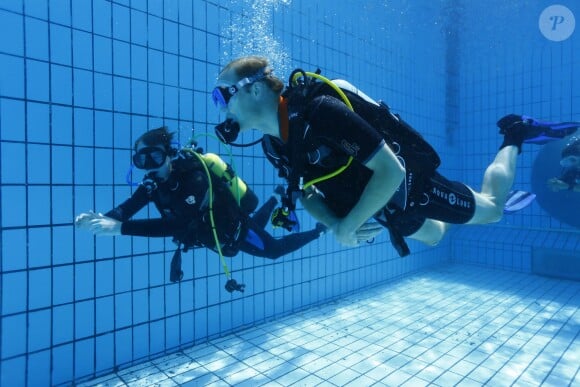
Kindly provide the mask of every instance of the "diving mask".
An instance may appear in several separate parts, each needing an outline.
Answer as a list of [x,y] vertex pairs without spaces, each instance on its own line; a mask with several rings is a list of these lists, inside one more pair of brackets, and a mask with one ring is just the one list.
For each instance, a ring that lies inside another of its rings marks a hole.
[[143,169],[147,170],[154,169],[161,167],[165,162],[168,155],[165,150],[157,147],[145,147],[142,148],[134,154],[132,159],[134,164],[136,168]]
[[212,94],[212,100],[215,106],[221,109],[227,108],[229,102],[232,97],[240,90],[245,86],[253,83],[262,79],[266,77],[264,73],[264,69],[261,69],[258,73],[250,77],[246,77],[240,80],[236,83],[232,85],[226,86],[217,86],[213,89]]
[[235,85],[227,87],[225,86],[219,86],[215,87],[212,93],[212,100],[215,106],[221,109],[226,109],[231,97],[239,90]]

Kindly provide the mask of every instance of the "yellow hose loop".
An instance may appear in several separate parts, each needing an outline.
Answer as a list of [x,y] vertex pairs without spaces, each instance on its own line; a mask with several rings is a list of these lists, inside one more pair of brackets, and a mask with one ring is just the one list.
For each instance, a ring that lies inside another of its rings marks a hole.
[[[351,111],[355,111],[354,110],[348,98],[344,92],[333,82],[329,79],[319,74],[310,72],[305,72],[306,75],[320,80],[329,86],[341,97],[343,101],[348,107]],[[305,189],[315,184],[326,180],[336,176],[341,173],[347,168],[349,167],[353,160],[353,156],[349,156],[347,163],[336,170],[326,175],[317,178],[305,183],[303,189]],[[303,74],[302,72],[297,72],[292,79],[292,84],[296,85],[298,80]]]
[[[332,87],[335,92],[340,96],[344,103],[348,106],[351,111],[355,111],[354,110],[348,98],[342,90],[333,82],[329,79],[319,74],[314,73],[310,72],[305,72],[305,74],[309,76],[320,80],[327,84],[328,86]],[[292,83],[297,85],[297,79],[301,77],[303,73],[299,72],[293,76]]]
[[199,160],[203,166],[206,173],[208,179],[209,201],[209,206],[210,220],[215,243],[218,254],[223,267],[224,272],[228,280],[231,278],[230,272],[222,252],[221,247],[217,233],[213,213],[213,188],[211,176],[210,172],[206,164],[201,156],[196,152],[192,152]]
[[346,169],[349,167],[353,160],[353,156],[349,156],[347,163],[336,170],[328,174],[314,179],[304,184],[303,189],[306,189],[312,185],[331,178],[336,176],[341,173]]

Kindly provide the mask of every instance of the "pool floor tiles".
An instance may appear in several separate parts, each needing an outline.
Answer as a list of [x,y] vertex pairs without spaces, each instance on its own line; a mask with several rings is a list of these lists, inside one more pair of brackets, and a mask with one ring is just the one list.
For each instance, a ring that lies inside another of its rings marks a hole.
[[203,344],[81,384],[87,386],[394,386],[510,386],[563,386],[580,385],[580,282],[569,281],[466,265],[446,265],[425,271],[286,317]]

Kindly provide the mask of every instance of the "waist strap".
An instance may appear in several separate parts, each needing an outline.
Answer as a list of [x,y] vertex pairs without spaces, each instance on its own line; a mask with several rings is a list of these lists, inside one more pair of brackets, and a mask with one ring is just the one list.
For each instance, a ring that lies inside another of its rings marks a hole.
[[389,211],[388,209],[384,209],[380,215],[373,218],[387,229],[389,233],[391,243],[398,253],[400,257],[404,257],[410,254],[410,250],[402,234],[391,224],[393,215]]

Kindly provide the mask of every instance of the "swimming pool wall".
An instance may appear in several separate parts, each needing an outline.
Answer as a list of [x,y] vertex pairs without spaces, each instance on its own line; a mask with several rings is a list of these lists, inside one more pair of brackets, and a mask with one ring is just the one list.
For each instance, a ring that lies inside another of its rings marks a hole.
[[[492,160],[499,144],[495,121],[509,113],[523,114],[548,121],[580,121],[580,59],[578,52],[580,45],[577,28],[569,38],[559,41],[550,40],[558,37],[560,25],[552,24],[545,35],[539,27],[543,12],[554,3],[548,1],[530,2],[521,1],[508,4],[470,4],[461,23],[466,26],[465,37],[461,36],[460,118],[461,124],[457,134],[463,153],[458,178],[478,189],[481,185],[481,168]],[[457,228],[452,235],[451,254],[453,262],[466,263],[501,269],[530,273],[548,274],[560,278],[574,278],[567,271],[573,270],[580,254],[580,229],[549,215],[541,205],[540,191],[538,198],[527,208],[514,215],[507,215],[495,225]],[[535,192],[532,182],[534,174],[539,173],[535,161],[543,147],[525,143],[517,161],[514,189]],[[576,212],[580,205],[580,197],[561,191],[559,198],[556,194],[552,200],[563,200],[562,207]],[[567,7],[577,18],[580,11],[576,3],[568,1],[558,3]],[[546,259],[545,265],[554,267],[551,274],[538,266]],[[558,163],[560,153],[558,148],[554,163]]]
[[[484,87],[494,76],[494,57],[464,66],[459,35],[446,35],[451,2],[393,6],[385,2],[235,1],[49,1],[22,0],[0,3],[0,30],[7,39],[0,40],[1,240],[1,385],[58,385],[89,378],[279,317],[451,260],[524,271],[527,266],[503,263],[525,261],[529,248],[496,242],[506,233],[506,226],[459,229],[434,249],[411,242],[412,256],[399,259],[384,232],[373,244],[354,249],[340,247],[329,235],[275,262],[241,254],[228,262],[234,278],[247,285],[245,294],[228,294],[223,288],[226,280],[216,254],[199,249],[184,255],[184,280],[178,284],[169,283],[169,265],[175,246],[170,240],[123,237],[98,237],[73,229],[74,215],[89,210],[105,212],[128,197],[134,189],[125,182],[133,141],[145,130],[164,125],[177,132],[181,145],[189,139],[193,127],[202,147],[229,158],[227,149],[206,136],[221,119],[208,96],[219,70],[235,54],[258,54],[290,59],[277,74],[284,79],[292,68],[321,69],[326,76],[346,79],[377,99],[383,99],[423,134],[443,155],[443,170],[451,177],[477,183],[483,169],[498,148],[499,139],[492,124],[506,107],[535,107],[548,96],[532,97],[534,102],[509,105],[495,96],[517,86],[517,65],[505,70],[510,81],[495,81],[496,88]],[[233,150],[236,170],[265,201],[280,181],[257,147]],[[533,216],[513,217],[507,231],[514,233],[534,219],[533,232],[551,236],[549,216],[536,209]],[[528,76],[558,71],[556,63],[531,67]],[[525,181],[532,155],[523,155],[523,172],[517,177]],[[300,210],[299,214],[303,229],[313,227],[313,220]],[[138,216],[157,216],[153,207]],[[235,30],[244,32],[245,40],[230,35]],[[135,170],[132,180],[137,182],[141,176]],[[260,37],[250,34],[260,26]],[[557,118],[540,109],[543,117]]]

